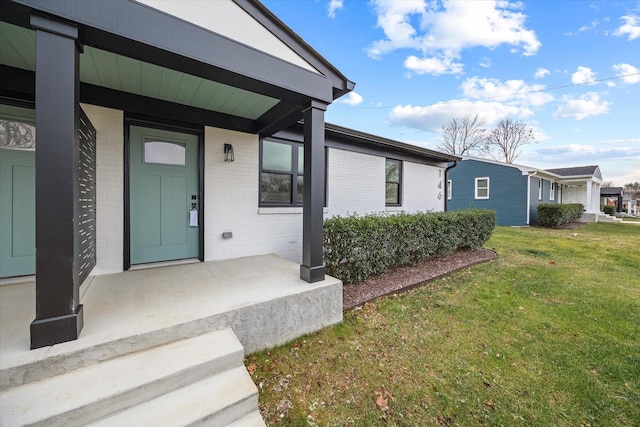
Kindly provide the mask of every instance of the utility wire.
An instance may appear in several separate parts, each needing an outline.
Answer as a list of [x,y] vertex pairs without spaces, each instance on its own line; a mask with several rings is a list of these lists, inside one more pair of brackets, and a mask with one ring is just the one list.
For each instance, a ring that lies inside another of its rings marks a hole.
[[[555,90],[573,87],[588,85],[629,77],[640,75],[640,72],[637,72],[628,74],[592,80],[584,82],[550,87],[546,88],[513,93],[505,95],[498,95],[475,99],[473,101],[481,101],[507,97],[514,98],[518,96]],[[469,102],[469,99],[460,99],[458,100],[452,100],[436,102],[430,105],[436,105]],[[361,109],[391,109],[396,107],[382,106],[376,106],[364,107],[353,106],[344,108]]]

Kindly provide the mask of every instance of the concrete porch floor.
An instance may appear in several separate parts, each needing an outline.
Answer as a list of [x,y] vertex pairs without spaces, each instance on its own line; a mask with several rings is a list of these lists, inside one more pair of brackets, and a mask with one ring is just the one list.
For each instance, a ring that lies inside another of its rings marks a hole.
[[280,344],[342,320],[342,282],[327,275],[324,281],[310,284],[299,279],[299,265],[274,255],[263,255],[228,260],[186,264],[95,276],[81,287],[81,302],[84,306],[84,327],[78,340],[29,351],[29,326],[35,317],[35,285],[33,281],[0,286],[0,389],[33,381],[72,369],[87,366],[120,355],[185,338],[196,336],[212,330],[231,326],[248,353]]

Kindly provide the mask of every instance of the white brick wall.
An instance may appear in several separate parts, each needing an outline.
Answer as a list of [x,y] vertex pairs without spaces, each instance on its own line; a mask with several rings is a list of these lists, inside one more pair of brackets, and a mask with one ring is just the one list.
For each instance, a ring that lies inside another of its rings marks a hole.
[[363,214],[374,212],[381,212],[385,210],[385,158],[371,155],[336,149],[328,149],[327,180],[328,216],[354,214],[352,213]]
[[124,141],[123,115],[122,111],[90,105],[82,104],[82,108],[97,131],[96,158],[96,199],[97,215],[96,222],[97,262],[92,274],[104,274],[122,271],[123,261],[123,235],[124,201],[123,188],[124,170],[123,153]]
[[438,184],[443,180],[444,168],[435,167],[404,161],[402,177],[402,207],[385,207],[385,157],[377,156],[336,149],[328,149],[328,216],[343,215],[354,213],[361,214],[376,212],[394,212],[401,211],[408,212],[427,211],[431,210],[440,211],[444,210],[444,188],[438,188]]
[[[205,260],[211,260],[231,258],[269,253],[274,253],[296,262],[301,261],[302,217],[300,208],[287,209],[267,208],[259,209],[259,191],[258,187],[259,165],[259,144],[257,135],[247,134],[215,128],[205,127]],[[230,143],[234,146],[235,161],[224,163],[223,143]],[[234,233],[231,239],[223,240],[222,235],[226,230]]]
[[431,166],[408,162],[403,162],[403,188],[402,207],[405,212],[427,211],[431,210],[438,211],[444,210],[444,187],[446,183],[444,181],[444,168],[439,168]]

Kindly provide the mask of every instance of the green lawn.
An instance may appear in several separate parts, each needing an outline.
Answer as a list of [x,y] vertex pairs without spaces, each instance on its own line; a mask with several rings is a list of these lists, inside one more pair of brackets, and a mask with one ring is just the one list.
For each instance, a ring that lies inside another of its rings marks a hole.
[[324,426],[482,426],[640,426],[640,227],[617,224],[589,224],[573,230],[498,227],[486,247],[497,250],[499,259],[460,272],[398,296],[387,297],[345,313],[344,322],[281,347],[246,357],[246,364],[260,391],[260,406],[267,425]]

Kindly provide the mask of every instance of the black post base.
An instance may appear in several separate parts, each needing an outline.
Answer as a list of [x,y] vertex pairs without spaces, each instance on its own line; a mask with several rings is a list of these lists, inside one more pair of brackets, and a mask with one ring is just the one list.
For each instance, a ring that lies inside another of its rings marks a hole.
[[43,319],[33,321],[30,326],[31,344],[30,349],[34,349],[53,345],[77,339],[83,326],[83,306],[81,303],[77,308],[75,313],[66,315]]
[[324,280],[325,276],[325,266],[323,265],[315,267],[308,267],[300,264],[300,278],[308,283],[312,283]]

